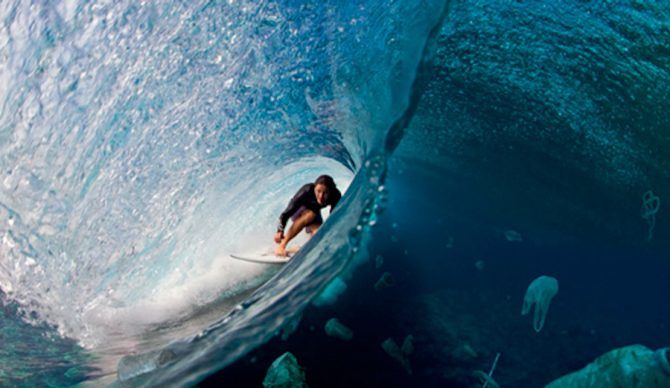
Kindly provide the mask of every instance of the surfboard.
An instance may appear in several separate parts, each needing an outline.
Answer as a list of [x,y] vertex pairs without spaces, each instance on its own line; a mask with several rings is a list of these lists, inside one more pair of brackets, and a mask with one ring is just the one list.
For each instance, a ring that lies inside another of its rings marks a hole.
[[289,257],[277,256],[273,254],[265,253],[267,254],[250,255],[244,256],[232,254],[228,255],[233,259],[255,263],[274,264],[286,264],[290,259],[290,255]]
[[268,253],[252,254],[243,255],[231,254],[229,256],[234,259],[239,260],[256,263],[273,264],[284,264],[289,261],[292,256],[302,247],[298,246],[294,246],[286,249],[288,256],[278,256],[273,253],[269,252]]

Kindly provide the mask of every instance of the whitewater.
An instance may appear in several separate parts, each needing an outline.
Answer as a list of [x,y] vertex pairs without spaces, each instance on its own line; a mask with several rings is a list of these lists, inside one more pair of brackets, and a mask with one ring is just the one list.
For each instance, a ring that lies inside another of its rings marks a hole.
[[[662,4],[637,2],[599,3],[403,1],[353,3],[231,0],[182,2],[82,1],[26,2],[10,0],[0,4],[0,368],[0,385],[97,386],[261,385],[271,363],[288,350],[296,356],[310,386],[472,386],[488,373],[504,386],[541,386],[584,366],[611,349],[639,343],[655,350],[667,346],[669,313],[662,305],[670,296],[667,200],[670,196],[670,9]],[[228,255],[270,251],[279,214],[298,188],[322,174],[332,175],[345,196],[313,239],[300,238],[301,250],[286,266],[260,265],[231,260]],[[531,316],[521,314],[526,289],[539,276],[551,276],[559,285],[538,331]],[[335,317],[354,335],[335,338],[323,327]]]

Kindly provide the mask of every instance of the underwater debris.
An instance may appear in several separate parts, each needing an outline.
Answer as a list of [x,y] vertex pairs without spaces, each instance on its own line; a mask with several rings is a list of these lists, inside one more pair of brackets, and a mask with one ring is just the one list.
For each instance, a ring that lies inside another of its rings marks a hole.
[[393,286],[395,282],[393,275],[392,275],[388,272],[384,272],[378,281],[375,283],[374,287],[375,291],[379,291],[385,288],[387,288]]
[[480,370],[473,371],[473,375],[479,379],[482,384],[482,388],[492,387],[493,388],[499,388],[499,384],[494,380],[492,376],[494,372],[501,354],[498,352],[495,358],[491,368],[488,374]]
[[119,361],[117,367],[117,377],[119,381],[125,381],[149,372],[166,365],[177,358],[175,352],[169,349],[160,349],[162,350],[153,351],[141,354],[123,356]]
[[316,299],[312,302],[315,306],[319,307],[332,304],[336,302],[339,296],[346,291],[347,287],[346,283],[339,277],[335,277],[326,287]]
[[[390,356],[398,361],[407,369],[406,365],[406,361],[402,354],[400,348],[392,338],[388,338],[381,345],[384,351]],[[409,370],[408,373],[412,373]]]
[[383,256],[379,255],[377,255],[375,259],[375,268],[379,269],[380,268],[383,266],[384,260]]
[[452,249],[454,246],[454,238],[451,236],[450,236],[447,241],[446,245],[445,245],[447,249]]
[[520,233],[514,230],[508,230],[504,232],[505,237],[508,242],[521,242],[524,240],[523,239]]
[[347,341],[351,340],[353,337],[353,333],[351,329],[344,325],[335,318],[330,318],[326,323],[324,329],[327,335],[333,337],[341,339]]
[[413,336],[410,334],[404,338],[402,349],[399,347],[395,341],[391,338],[386,339],[381,345],[383,349],[387,354],[401,363],[401,364],[408,374],[412,374],[411,366],[408,357],[414,351],[413,340]]
[[294,355],[290,352],[286,352],[274,361],[269,368],[262,384],[264,388],[307,388],[305,376],[303,369],[298,363]]
[[539,276],[529,285],[524,298],[521,315],[525,315],[535,306],[533,325],[536,332],[539,332],[543,327],[551,300],[558,293],[558,282],[555,278],[547,276]]
[[464,360],[465,361],[474,359],[478,357],[477,351],[469,344],[466,343],[459,346],[451,352],[452,356],[460,360]]
[[475,265],[475,267],[478,271],[482,271],[485,267],[485,262],[482,260],[477,260],[474,265]]
[[482,384],[482,388],[486,388],[488,387],[495,388],[499,388],[499,385],[491,376],[480,370],[477,370],[473,372],[474,376],[479,379],[479,380]]
[[401,349],[402,354],[406,357],[407,357],[414,352],[414,346],[413,341],[414,343],[414,338],[411,334],[407,336],[406,336],[403,342]]
[[288,339],[297,329],[302,318],[302,314],[298,314],[298,315],[289,320],[289,321],[282,326],[281,331],[281,339],[284,341],[288,340]]
[[660,388],[670,386],[670,348],[662,348],[655,351],[641,345],[631,345],[612,350],[598,357],[592,362],[580,370],[565,375],[549,383],[545,388],[559,388],[578,387],[585,388],[608,387],[633,387]]
[[655,215],[658,211],[660,207],[660,201],[659,197],[655,196],[651,190],[649,190],[643,194],[643,202],[641,212],[641,217],[647,221],[648,225],[648,236],[647,240],[651,242],[653,235],[653,230],[655,226]]

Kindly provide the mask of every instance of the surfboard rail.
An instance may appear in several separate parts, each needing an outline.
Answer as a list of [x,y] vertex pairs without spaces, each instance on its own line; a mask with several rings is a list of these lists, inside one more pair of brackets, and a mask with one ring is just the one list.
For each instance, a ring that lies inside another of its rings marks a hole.
[[277,256],[273,254],[267,253],[266,254],[254,255],[244,255],[230,254],[229,256],[234,259],[248,262],[266,264],[285,264],[290,260],[291,256],[283,257],[285,256]]

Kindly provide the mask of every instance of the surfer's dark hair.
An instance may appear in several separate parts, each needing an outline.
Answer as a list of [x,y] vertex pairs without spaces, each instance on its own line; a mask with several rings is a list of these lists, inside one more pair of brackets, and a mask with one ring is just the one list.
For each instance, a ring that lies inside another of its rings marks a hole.
[[328,175],[320,175],[315,181],[315,185],[322,184],[326,186],[329,190],[333,190],[337,187],[332,177]]

